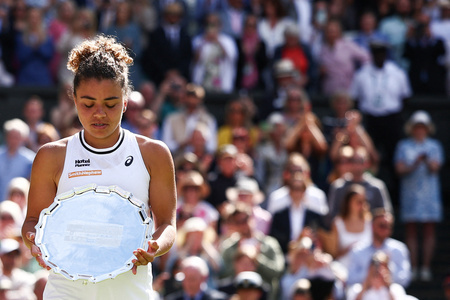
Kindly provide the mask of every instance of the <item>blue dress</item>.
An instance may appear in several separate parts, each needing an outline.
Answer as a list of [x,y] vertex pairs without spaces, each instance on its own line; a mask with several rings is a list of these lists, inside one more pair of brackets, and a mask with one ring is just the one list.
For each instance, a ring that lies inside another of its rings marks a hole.
[[[400,184],[400,217],[403,222],[438,222],[442,220],[442,206],[440,182],[438,173],[430,173],[424,161],[412,172],[402,177]],[[434,139],[426,138],[421,144],[411,138],[407,138],[400,141],[397,146],[394,159],[395,163],[402,162],[408,166],[413,165],[419,155],[426,154],[428,160],[437,161],[441,166],[443,162],[443,149],[441,143]]]

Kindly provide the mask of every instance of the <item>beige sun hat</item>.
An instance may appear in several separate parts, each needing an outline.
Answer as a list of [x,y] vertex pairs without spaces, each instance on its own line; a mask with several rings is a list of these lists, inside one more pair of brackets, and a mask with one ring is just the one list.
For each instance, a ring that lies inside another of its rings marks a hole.
[[182,191],[184,187],[191,186],[200,188],[201,198],[203,198],[207,196],[209,192],[209,189],[202,175],[197,171],[192,170],[192,171],[187,172],[180,180],[180,191]]
[[257,205],[263,202],[264,198],[264,194],[261,192],[257,181],[251,178],[244,177],[239,179],[234,187],[231,187],[226,190],[226,194],[227,198],[231,201],[237,201],[239,194],[243,193],[248,194],[253,194],[253,202]]
[[430,134],[434,134],[435,130],[435,127],[432,121],[430,116],[427,112],[422,110],[417,110],[419,111],[414,112],[406,123],[405,126],[405,131],[407,135],[410,135],[413,127],[418,124],[422,124],[426,126]]

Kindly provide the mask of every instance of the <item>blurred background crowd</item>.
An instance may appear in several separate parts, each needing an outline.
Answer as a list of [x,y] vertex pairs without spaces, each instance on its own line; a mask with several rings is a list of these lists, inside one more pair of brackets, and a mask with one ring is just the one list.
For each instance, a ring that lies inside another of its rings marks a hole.
[[[114,36],[128,48],[135,61],[129,72],[134,86],[122,123],[123,127],[133,132],[164,141],[173,154],[176,170],[178,204],[177,209],[178,239],[172,250],[153,263],[155,297],[163,299],[296,299],[417,299],[413,287],[435,283],[430,299],[450,299],[450,277],[436,276],[433,261],[439,239],[437,230],[445,215],[440,180],[441,167],[446,163],[443,143],[433,136],[438,129],[430,113],[420,107],[405,115],[404,107],[415,94],[446,98],[450,93],[450,0],[154,0],[0,0],[0,91],[25,89],[30,92],[19,111],[8,112],[0,139],[0,299],[41,299],[47,273],[35,263],[21,241],[20,230],[26,211],[31,165],[40,145],[74,134],[81,129],[70,93],[73,76],[66,68],[68,53],[77,44],[100,33]],[[38,94],[43,88],[57,91],[50,105]],[[317,114],[316,98],[326,99],[326,114]],[[214,112],[208,109],[216,99],[222,99],[220,108]],[[394,232],[397,227],[403,231],[400,239]]]

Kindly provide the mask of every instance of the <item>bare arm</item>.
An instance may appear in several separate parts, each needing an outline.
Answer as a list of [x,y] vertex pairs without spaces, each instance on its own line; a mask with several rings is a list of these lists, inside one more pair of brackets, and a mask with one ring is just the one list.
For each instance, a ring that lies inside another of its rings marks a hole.
[[48,144],[42,147],[38,152],[35,158],[32,169],[30,183],[30,188],[26,218],[22,228],[22,236],[25,244],[31,251],[32,255],[42,267],[46,267],[44,262],[40,257],[41,254],[38,247],[34,244],[35,226],[39,219],[40,212],[45,208],[51,205],[56,195],[57,188],[57,184],[63,166],[65,153],[65,142],[60,142]]
[[155,257],[160,256],[168,252],[174,243],[176,234],[176,197],[175,180],[173,159],[167,146],[161,142],[148,139],[139,138],[140,149],[149,172],[151,178],[149,190],[149,202],[153,215],[155,226],[155,231],[152,239],[149,243],[149,248],[147,252],[142,249],[137,249],[134,253],[137,259],[134,261],[135,265],[133,272],[135,272],[136,266],[145,265],[153,261]]

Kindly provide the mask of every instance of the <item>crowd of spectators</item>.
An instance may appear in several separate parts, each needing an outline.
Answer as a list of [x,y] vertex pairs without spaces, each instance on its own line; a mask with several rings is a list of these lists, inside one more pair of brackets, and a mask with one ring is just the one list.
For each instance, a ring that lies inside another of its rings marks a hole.
[[[135,89],[130,95],[122,126],[130,131],[165,141],[175,160],[178,200],[177,215],[178,239],[171,251],[153,262],[154,290],[161,299],[314,299],[407,299],[405,289],[418,280],[433,280],[432,260],[436,241],[435,225],[442,220],[442,203],[438,176],[444,157],[441,143],[431,137],[435,130],[431,116],[422,109],[403,121],[403,103],[415,93],[445,95],[450,63],[450,0],[414,1],[408,0],[356,1],[332,0],[173,0],[0,0],[0,86],[52,87],[58,90],[58,98],[48,112],[38,95],[29,96],[21,115],[5,122],[0,150],[0,299],[41,299],[47,271],[41,270],[21,242],[20,230],[26,210],[31,164],[40,145],[78,133],[80,126],[70,94],[72,76],[66,67],[68,52],[79,42],[101,33],[114,36],[128,48],[134,59],[130,74]],[[206,108],[207,95],[235,94],[223,109],[224,120],[219,120]],[[316,115],[311,97],[317,95],[328,97],[332,114],[321,118]],[[404,242],[392,238],[395,215],[405,224],[406,238]],[[387,166],[390,177],[400,188],[392,189],[377,175],[381,166]],[[424,246],[418,243],[419,230],[423,227]],[[398,205],[393,205],[391,198],[399,199]]]

